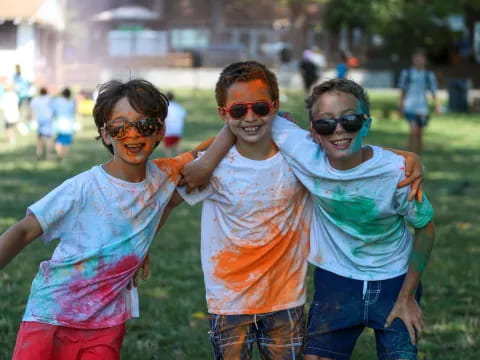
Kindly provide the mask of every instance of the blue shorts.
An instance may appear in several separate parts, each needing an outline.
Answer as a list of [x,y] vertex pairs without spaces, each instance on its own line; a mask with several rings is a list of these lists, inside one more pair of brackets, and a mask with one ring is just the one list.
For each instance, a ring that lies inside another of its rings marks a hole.
[[279,360],[292,360],[301,359],[305,334],[305,316],[304,305],[294,308],[261,314],[229,315],[210,314],[210,336],[215,360],[241,359],[246,360],[251,359],[254,344],[257,343],[259,352],[262,359]]
[[56,143],[59,143],[65,146],[71,145],[73,142],[73,135],[71,134],[58,134],[56,139]]
[[409,123],[415,123],[420,127],[422,128],[427,126],[429,120],[429,116],[427,115],[421,115],[413,113],[405,113],[405,117]]
[[[317,267],[314,274],[315,292],[308,316],[307,331],[307,337],[305,353],[338,360],[349,360],[355,343],[365,327],[374,328],[376,341],[377,357],[382,360],[396,360],[400,359],[417,360],[417,347],[411,344],[409,334],[403,322],[397,317],[388,328],[383,327],[387,318],[393,307],[403,283],[405,275],[390,279],[379,281],[368,281],[356,280],[340,276]],[[417,303],[420,299],[422,288],[420,283],[416,295]]]

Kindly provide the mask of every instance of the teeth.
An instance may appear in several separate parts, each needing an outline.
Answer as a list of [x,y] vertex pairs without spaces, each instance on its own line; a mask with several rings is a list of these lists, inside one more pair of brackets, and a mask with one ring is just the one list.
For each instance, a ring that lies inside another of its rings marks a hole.
[[344,139],[346,140],[341,140],[333,141],[333,144],[338,145],[346,145],[350,144],[351,140],[349,139]]
[[243,127],[244,131],[252,133],[256,132],[261,127],[259,126],[255,126],[253,127],[244,127],[244,129]]

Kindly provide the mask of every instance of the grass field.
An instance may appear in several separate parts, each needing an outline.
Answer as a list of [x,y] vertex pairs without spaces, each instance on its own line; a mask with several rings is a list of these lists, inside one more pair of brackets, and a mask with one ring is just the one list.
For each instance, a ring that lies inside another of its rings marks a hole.
[[[426,169],[426,190],[435,208],[437,239],[425,277],[423,305],[426,318],[426,332],[420,343],[420,360],[480,360],[480,115],[445,114],[433,118],[425,136],[425,150],[423,158]],[[166,225],[153,243],[151,277],[140,285],[141,307],[141,318],[129,322],[123,350],[123,359],[211,359],[211,354],[199,252],[200,206],[190,207],[183,205],[174,211]],[[0,132],[0,233],[24,216],[26,207],[68,178],[108,159],[108,152],[94,139],[95,133],[92,118],[83,118],[83,131],[78,134],[67,162],[59,166],[56,162],[35,162],[34,135],[21,138],[15,147],[8,146],[4,132]],[[0,272],[0,360],[9,359],[12,351],[31,283],[40,261],[49,258],[55,244],[46,245],[36,240]],[[215,133],[222,125],[216,114],[213,92],[199,92],[193,97],[185,91],[178,94],[179,101],[185,105],[189,113],[185,139],[182,144],[185,151]],[[407,124],[394,113],[395,98],[381,93],[372,93],[373,129],[368,139],[369,143],[398,148],[406,148]],[[371,360],[376,358],[373,332],[365,331],[357,344],[353,360]],[[292,94],[282,108],[291,112],[303,127],[307,122],[301,94]],[[313,290],[310,276],[308,282],[310,296]],[[158,148],[153,156],[163,156]]]

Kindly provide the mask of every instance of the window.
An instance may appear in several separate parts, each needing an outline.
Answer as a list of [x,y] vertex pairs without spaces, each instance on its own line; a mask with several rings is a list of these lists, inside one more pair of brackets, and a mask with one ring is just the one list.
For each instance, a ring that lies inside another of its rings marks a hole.
[[17,45],[17,26],[14,25],[12,21],[7,21],[1,24],[0,25],[0,49],[5,50],[12,50],[16,49]]
[[164,31],[156,31],[132,28],[133,29],[116,30],[110,31],[108,35],[109,51],[109,55],[114,57],[154,56],[166,54],[168,50],[167,41],[167,33]]
[[209,44],[209,39],[210,35],[209,30],[203,29],[177,29],[171,31],[171,44],[172,48],[177,49],[199,49],[206,48]]

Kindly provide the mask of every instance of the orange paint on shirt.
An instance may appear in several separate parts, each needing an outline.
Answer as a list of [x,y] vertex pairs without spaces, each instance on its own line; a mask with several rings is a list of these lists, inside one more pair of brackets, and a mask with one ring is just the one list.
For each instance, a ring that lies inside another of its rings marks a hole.
[[285,214],[286,203],[269,209],[269,215],[276,214],[272,217],[266,215],[262,227],[268,229],[265,239],[252,240],[247,238],[240,246],[232,245],[218,252],[212,259],[215,277],[222,282],[227,290],[223,301],[214,303],[209,301],[210,308],[221,309],[223,304],[232,301],[232,298],[242,298],[246,308],[242,313],[259,313],[272,311],[275,307],[281,307],[298,299],[300,294],[304,294],[306,269],[305,263],[309,250],[308,234],[310,223],[309,218],[294,223],[294,219],[298,218],[298,214],[304,214],[304,192],[300,191],[289,200],[297,203],[294,212],[289,215]]
[[184,165],[189,162],[194,160],[193,155],[188,152],[180,155],[174,158],[160,158],[153,160],[154,164],[166,174],[171,182],[176,184],[180,181],[181,175],[181,171]]

